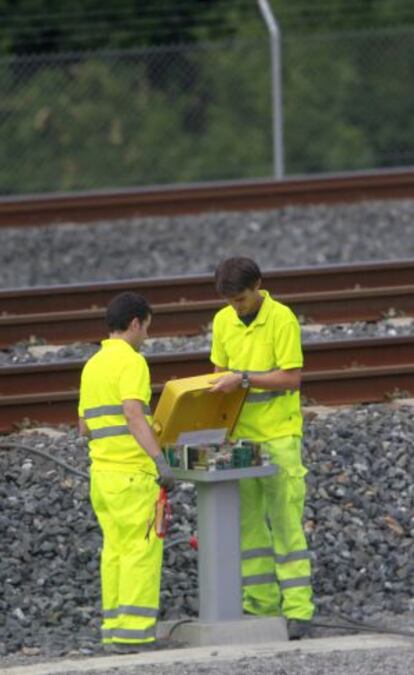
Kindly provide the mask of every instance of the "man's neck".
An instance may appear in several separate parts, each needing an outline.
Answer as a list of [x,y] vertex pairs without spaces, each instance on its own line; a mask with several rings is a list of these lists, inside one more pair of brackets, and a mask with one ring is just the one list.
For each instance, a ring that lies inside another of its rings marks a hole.
[[109,334],[109,339],[122,340],[129,344],[133,349],[137,349],[136,348],[132,342],[130,336],[128,332],[116,331],[113,332]]

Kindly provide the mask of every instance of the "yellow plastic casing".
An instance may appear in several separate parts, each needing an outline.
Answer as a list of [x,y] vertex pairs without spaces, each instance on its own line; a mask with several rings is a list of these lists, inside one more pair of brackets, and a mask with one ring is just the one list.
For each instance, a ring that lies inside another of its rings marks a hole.
[[210,391],[216,379],[227,373],[221,372],[193,377],[170,380],[165,384],[153,416],[153,429],[160,445],[175,445],[180,433],[216,429],[227,428],[227,433],[230,434],[236,423],[244,401],[247,391],[246,389],[238,388],[232,393],[215,392]]

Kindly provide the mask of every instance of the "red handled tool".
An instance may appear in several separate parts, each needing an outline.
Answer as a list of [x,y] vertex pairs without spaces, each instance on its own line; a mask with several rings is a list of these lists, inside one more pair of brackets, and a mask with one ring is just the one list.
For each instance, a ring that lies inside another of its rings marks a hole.
[[167,491],[165,488],[161,487],[158,499],[156,503],[155,514],[155,519],[154,526],[156,535],[160,538],[164,538],[167,532],[170,523],[172,519],[172,513]]

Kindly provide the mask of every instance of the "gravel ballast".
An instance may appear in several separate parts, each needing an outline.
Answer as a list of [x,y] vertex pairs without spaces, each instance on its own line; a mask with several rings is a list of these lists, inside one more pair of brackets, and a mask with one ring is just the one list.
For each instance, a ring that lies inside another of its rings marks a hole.
[[14,287],[59,284],[140,277],[181,275],[211,272],[219,260],[234,255],[246,255],[255,258],[263,269],[356,261],[391,260],[414,257],[414,200],[393,200],[317,206],[292,206],[277,210],[239,213],[227,212],[165,218],[139,218],[83,225],[67,224],[56,226],[17,228],[2,228],[0,232],[0,287]]
[[[311,327],[306,325],[302,326],[302,340],[304,344],[320,342],[351,340],[369,338],[388,338],[402,336],[414,336],[414,319],[385,320],[376,322],[359,322],[347,324],[336,324]],[[0,351],[0,366],[7,366],[15,364],[48,363],[62,361],[87,359],[95,353],[99,347],[95,344],[79,343],[69,344],[61,347],[57,346],[48,347],[40,341],[37,342],[20,342],[6,350]],[[173,352],[189,352],[205,350],[209,350],[211,346],[211,332],[196,336],[147,339],[141,351],[146,355],[165,354]]]
[[[194,663],[188,664],[178,663],[164,667],[160,665],[155,666],[141,665],[130,668],[123,668],[124,675],[197,675],[201,674],[218,675],[351,675],[411,675],[414,670],[414,652],[405,650],[401,652],[394,650],[379,650],[375,652],[369,650],[347,653],[335,652],[327,654],[314,654],[300,653],[294,654],[283,654],[272,657],[264,658],[259,657],[236,659],[232,662],[222,662],[214,657],[214,653],[208,664],[202,663]],[[119,672],[119,668],[99,671],[100,675],[115,675]],[[60,674],[63,675],[75,675],[75,671]]]
[[[308,483],[309,494],[305,514],[305,527],[314,559],[314,588],[319,613],[334,623],[342,613],[356,620],[378,621],[387,617],[393,627],[413,625],[414,599],[412,583],[414,569],[413,460],[411,449],[414,441],[414,419],[412,406],[392,404],[363,406],[340,410],[326,416],[311,412],[306,415],[304,457],[309,470]],[[11,653],[57,656],[74,651],[84,655],[96,653],[99,648],[100,599],[99,590],[99,560],[100,534],[89,504],[87,482],[46,460],[35,457],[30,451],[0,450],[0,466],[3,479],[0,485],[0,630],[0,655]],[[166,549],[161,599],[163,618],[177,619],[197,614],[197,554],[187,544]],[[87,471],[87,454],[84,440],[72,429],[65,428],[57,435],[22,432],[0,439],[1,443],[13,441],[48,453],[83,471]],[[172,497],[174,520],[167,541],[180,537],[188,538],[196,529],[195,492],[192,484],[180,484]]]

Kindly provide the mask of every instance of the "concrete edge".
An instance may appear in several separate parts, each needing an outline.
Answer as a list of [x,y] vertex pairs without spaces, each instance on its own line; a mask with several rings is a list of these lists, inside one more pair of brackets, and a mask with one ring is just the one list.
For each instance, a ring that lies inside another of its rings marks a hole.
[[318,654],[339,651],[390,649],[414,649],[414,640],[408,637],[390,636],[382,634],[363,634],[365,635],[347,636],[303,640],[299,642],[278,642],[245,645],[217,646],[174,649],[159,652],[125,655],[114,655],[77,659],[65,659],[42,663],[7,667],[0,669],[0,675],[54,675],[65,672],[97,672],[111,668],[130,667],[136,665],[166,665],[176,663],[201,663],[211,662],[212,657],[218,662],[236,661],[243,658],[267,658],[285,653],[301,653]]

